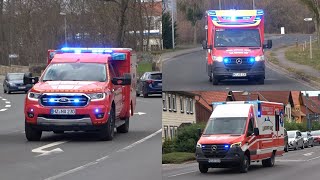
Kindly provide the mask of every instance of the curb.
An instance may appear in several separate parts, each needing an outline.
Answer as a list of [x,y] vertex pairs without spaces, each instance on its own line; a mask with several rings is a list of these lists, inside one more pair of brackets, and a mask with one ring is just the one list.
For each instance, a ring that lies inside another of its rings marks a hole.
[[[283,74],[290,78],[294,78],[293,79],[302,81],[302,83],[306,83],[306,84],[314,89],[314,90],[319,89],[320,89],[320,83],[313,80],[307,77],[302,77],[297,74],[298,73],[292,72],[291,72],[285,68],[279,65],[273,63],[267,60],[266,62],[268,62],[265,64],[274,70],[278,70],[278,72]],[[295,70],[297,69],[292,68]]]
[[[161,58],[160,58],[162,62],[164,62],[173,58],[174,58],[184,55],[190,54],[196,52],[204,50],[200,47],[195,47],[197,48],[193,48],[182,50],[181,50],[174,52],[170,52],[166,54],[169,54],[169,55],[167,55],[169,57],[164,57],[162,56],[166,56],[166,55],[161,55]],[[170,54],[172,54],[171,56]]]

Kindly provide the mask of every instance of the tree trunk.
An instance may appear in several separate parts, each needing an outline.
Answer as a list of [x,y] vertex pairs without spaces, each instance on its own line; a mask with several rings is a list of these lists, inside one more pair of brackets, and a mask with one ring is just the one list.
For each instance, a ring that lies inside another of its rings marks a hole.
[[193,44],[196,45],[197,43],[197,22],[196,20],[194,27],[194,31]]

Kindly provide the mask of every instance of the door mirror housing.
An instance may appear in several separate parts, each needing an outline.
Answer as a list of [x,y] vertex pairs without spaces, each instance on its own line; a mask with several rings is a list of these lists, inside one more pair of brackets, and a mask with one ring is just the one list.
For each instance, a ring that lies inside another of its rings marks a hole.
[[125,73],[123,77],[115,77],[111,79],[113,80],[111,80],[114,85],[131,85],[131,79],[132,81],[131,74]]
[[208,44],[207,40],[203,40],[202,45],[203,49],[212,49],[212,45],[208,45]]
[[23,84],[26,85],[31,84],[35,84],[39,82],[39,77],[30,77],[24,76],[23,80]]
[[254,128],[254,135],[257,136],[259,135],[259,128]]
[[267,44],[264,44],[263,47],[265,49],[271,49],[273,45],[273,44],[272,40],[267,40]]

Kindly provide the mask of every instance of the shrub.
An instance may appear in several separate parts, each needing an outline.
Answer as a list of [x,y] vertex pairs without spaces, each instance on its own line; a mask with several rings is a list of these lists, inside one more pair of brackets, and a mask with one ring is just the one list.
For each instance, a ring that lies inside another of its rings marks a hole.
[[198,135],[198,128],[204,129],[205,125],[199,124],[194,124],[186,126],[179,128],[178,131],[176,138],[174,140],[174,150],[178,152],[187,152],[194,153],[195,151],[196,144],[199,138]]
[[162,149],[162,153],[165,154],[169,153],[174,152],[174,141],[173,141],[169,139],[165,139],[164,143],[163,141]]

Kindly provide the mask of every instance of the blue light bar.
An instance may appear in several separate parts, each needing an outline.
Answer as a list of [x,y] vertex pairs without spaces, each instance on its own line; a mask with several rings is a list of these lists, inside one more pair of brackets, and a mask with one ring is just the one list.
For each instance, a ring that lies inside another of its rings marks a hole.
[[250,63],[254,63],[255,62],[255,58],[251,57],[249,60]]
[[226,104],[226,102],[214,102],[213,105],[219,105]]
[[75,99],[74,101],[75,103],[79,103],[81,101],[79,99]]
[[229,63],[229,59],[228,58],[224,58],[223,60],[225,64]]
[[50,101],[48,102],[54,102],[54,99],[52,98],[48,100]]
[[210,16],[215,16],[216,15],[216,11],[212,10],[209,10],[208,13]]
[[255,20],[261,20],[262,19],[262,15],[258,16],[256,16]]
[[61,49],[62,51],[67,52],[83,53],[112,53],[113,51],[112,49],[108,48],[75,48],[65,47]]
[[113,60],[125,60],[126,58],[126,54],[124,53],[113,53],[112,55],[111,53],[112,59]]
[[264,11],[262,10],[257,10],[257,15],[264,15]]
[[229,148],[229,145],[226,145],[223,147],[228,148]]

